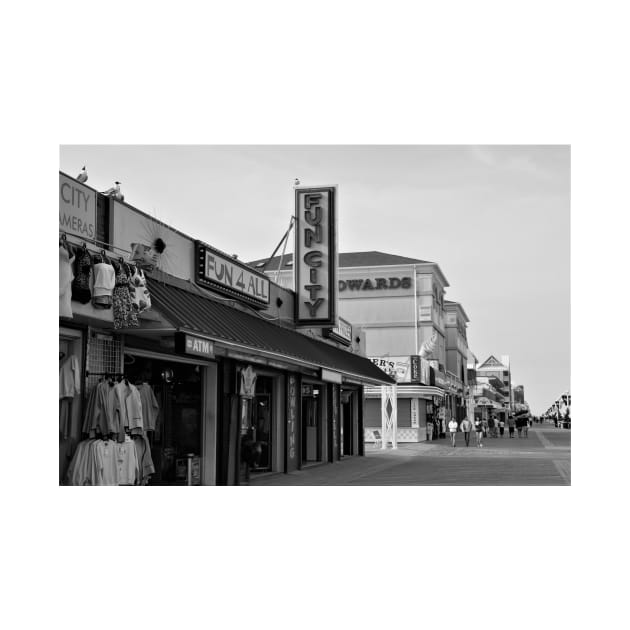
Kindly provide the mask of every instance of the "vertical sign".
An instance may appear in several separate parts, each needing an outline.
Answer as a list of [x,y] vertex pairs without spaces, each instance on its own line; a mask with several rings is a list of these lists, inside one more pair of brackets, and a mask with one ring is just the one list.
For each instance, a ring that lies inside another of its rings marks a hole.
[[411,428],[419,428],[419,402],[417,398],[410,398],[411,406]]
[[340,459],[340,434],[339,411],[339,387],[336,383],[331,385],[332,393],[332,426],[333,442],[332,447],[333,457],[333,461]]
[[298,416],[299,390],[297,377],[293,374],[289,374],[286,381],[287,387],[287,411],[285,467],[285,472],[290,472],[298,468]]
[[295,249],[296,302],[295,303],[297,326],[337,326],[337,306],[338,290],[337,267],[336,216],[336,186],[313,188],[300,188],[295,191],[296,214]]
[[96,221],[97,193],[92,189],[78,182],[74,179],[60,172],[59,177],[59,230],[63,232],[87,239],[96,239]]

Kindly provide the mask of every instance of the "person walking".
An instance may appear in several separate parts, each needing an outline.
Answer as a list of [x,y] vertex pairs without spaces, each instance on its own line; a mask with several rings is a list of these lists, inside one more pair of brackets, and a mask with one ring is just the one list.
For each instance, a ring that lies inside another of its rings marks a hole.
[[456,435],[458,428],[458,424],[456,420],[455,419],[451,419],[448,424],[448,428],[451,438],[451,442],[453,447],[457,446],[456,445]]
[[508,419],[508,427],[509,437],[512,438],[514,437],[515,420],[513,415],[510,415]]
[[470,420],[467,418],[462,421],[461,426],[460,428],[464,434],[464,435],[466,447],[470,446],[469,445],[470,437],[470,433],[472,428],[472,424]]
[[523,425],[523,436],[524,438],[528,438],[528,434],[529,424],[530,422],[528,417],[527,416],[524,420]]
[[483,423],[481,419],[476,419],[475,421],[476,441],[477,447],[481,448],[482,446],[483,427]]
[[491,416],[488,420],[488,431],[489,437],[496,437],[495,432],[495,421],[494,417]]
[[505,422],[502,418],[500,421],[499,419],[499,429],[500,435],[503,439],[504,436],[505,426]]

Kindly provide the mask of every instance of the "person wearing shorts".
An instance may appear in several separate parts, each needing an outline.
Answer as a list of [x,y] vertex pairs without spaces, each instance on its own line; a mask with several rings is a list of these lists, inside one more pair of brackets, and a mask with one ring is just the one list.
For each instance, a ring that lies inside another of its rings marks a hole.
[[480,420],[475,420],[475,425],[476,439],[477,447],[482,447],[483,426],[483,422]]
[[508,425],[509,437],[513,439],[514,435],[515,421],[513,416],[508,417]]
[[458,427],[458,423],[455,419],[451,419],[448,424],[448,429],[450,434],[452,446],[455,447],[456,445],[456,435]]

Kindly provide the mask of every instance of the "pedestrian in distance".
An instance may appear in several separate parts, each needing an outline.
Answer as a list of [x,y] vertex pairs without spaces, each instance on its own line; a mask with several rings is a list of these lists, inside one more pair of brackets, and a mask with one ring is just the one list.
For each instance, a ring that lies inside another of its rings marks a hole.
[[476,441],[477,447],[481,448],[482,446],[483,427],[483,423],[481,419],[476,419],[475,421]]
[[482,427],[483,437],[486,438],[488,437],[488,426],[489,428],[488,422],[487,420],[483,420],[482,423]]
[[488,428],[489,436],[492,437],[496,437],[495,434],[495,419],[491,416],[488,420]]
[[499,428],[500,436],[503,437],[504,437],[505,426],[505,422],[502,418],[500,421],[499,419]]
[[451,439],[452,446],[455,447],[456,445],[456,435],[458,427],[458,423],[455,419],[451,419],[448,424],[448,427]]
[[433,433],[434,427],[433,423],[431,420],[427,420],[426,427],[426,440],[428,441],[432,441],[433,437]]
[[515,423],[514,416],[510,415],[508,419],[508,427],[509,437],[512,438],[514,437],[514,433]]
[[523,436],[524,438],[528,438],[529,420],[528,418],[525,418],[523,425]]
[[469,445],[470,437],[470,433],[472,428],[472,424],[470,420],[467,418],[462,421],[461,426],[460,428],[464,434],[464,435],[466,447],[470,446]]
[[519,438],[523,437],[522,436],[523,428],[525,423],[523,418],[524,417],[520,416],[516,418],[516,426],[518,437]]

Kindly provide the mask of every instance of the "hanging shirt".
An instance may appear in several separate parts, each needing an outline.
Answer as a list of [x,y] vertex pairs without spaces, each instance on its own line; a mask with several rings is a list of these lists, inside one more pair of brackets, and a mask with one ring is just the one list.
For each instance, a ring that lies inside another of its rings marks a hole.
[[118,485],[135,485],[139,477],[139,469],[136,448],[132,439],[127,437],[123,444],[117,444]]
[[156,428],[157,420],[159,412],[159,405],[152,389],[150,385],[146,383],[142,383],[136,387],[140,394],[142,405],[143,426],[145,431],[154,431]]
[[74,276],[72,269],[73,258],[65,247],[60,246],[59,251],[59,313],[60,317],[67,317],[72,318],[73,314],[71,304],[71,286]]
[[96,440],[93,446],[94,451],[93,458],[95,472],[93,479],[96,482],[92,485],[103,486],[114,486],[118,485],[118,444],[111,440],[106,441],[100,440]]
[[63,362],[60,367],[59,374],[59,398],[72,397],[80,393],[80,368],[78,358],[74,355],[69,355]]
[[92,281],[92,304],[99,308],[112,308],[112,296],[116,282],[116,273],[113,266],[108,263],[102,262],[94,263]]

